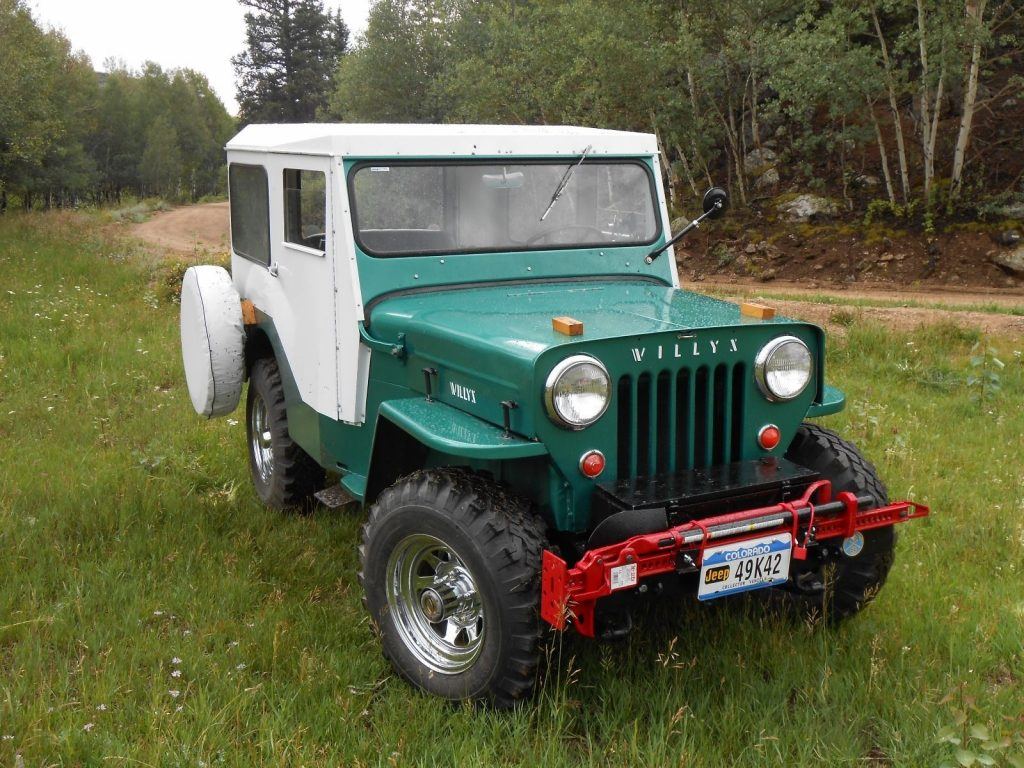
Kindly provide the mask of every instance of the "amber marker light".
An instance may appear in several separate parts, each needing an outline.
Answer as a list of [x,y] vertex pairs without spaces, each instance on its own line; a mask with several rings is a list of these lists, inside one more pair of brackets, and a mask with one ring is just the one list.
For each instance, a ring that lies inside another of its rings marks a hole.
[[770,451],[777,447],[781,439],[781,434],[777,426],[773,424],[769,424],[762,427],[758,433],[757,441],[762,449]]
[[591,450],[584,454],[581,458],[579,463],[580,469],[583,475],[589,478],[596,478],[604,471],[606,463],[603,453],[597,450]]

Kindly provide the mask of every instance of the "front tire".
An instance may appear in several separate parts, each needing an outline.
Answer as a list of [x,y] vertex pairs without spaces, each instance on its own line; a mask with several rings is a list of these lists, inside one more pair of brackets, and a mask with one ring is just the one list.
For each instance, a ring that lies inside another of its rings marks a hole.
[[380,636],[384,655],[403,678],[426,692],[451,700],[473,700],[506,709],[532,693],[539,664],[539,593],[541,558],[544,542],[543,525],[529,507],[496,484],[466,470],[436,469],[415,472],[386,489],[373,505],[363,531],[359,579],[364,591],[364,602]]
[[282,510],[290,508],[308,509],[312,506],[313,494],[323,487],[325,475],[324,469],[292,439],[289,433],[284,391],[277,363],[273,357],[264,357],[255,361],[251,368],[246,407],[247,438],[250,470],[255,490],[262,503],[273,509]]
[[[804,610],[821,616],[834,623],[854,615],[872,601],[882,587],[893,564],[896,535],[893,525],[863,532],[864,546],[858,555],[849,557],[839,551],[834,562],[827,564],[811,561],[793,566],[789,591]],[[846,490],[858,495],[871,495],[876,506],[888,505],[888,493],[874,467],[853,444],[845,440],[833,431],[814,424],[803,423],[786,453],[786,458],[820,473],[823,478],[832,481],[833,495]]]

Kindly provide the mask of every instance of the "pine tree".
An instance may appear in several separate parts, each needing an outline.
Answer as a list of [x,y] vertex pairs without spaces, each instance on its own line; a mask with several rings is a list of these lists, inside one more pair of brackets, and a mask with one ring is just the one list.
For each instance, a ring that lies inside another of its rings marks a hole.
[[321,0],[238,0],[249,10],[246,14],[246,49],[232,59],[237,78],[237,94],[241,122],[311,122],[326,104],[333,74],[348,45],[348,30],[339,13],[331,14],[325,11]]

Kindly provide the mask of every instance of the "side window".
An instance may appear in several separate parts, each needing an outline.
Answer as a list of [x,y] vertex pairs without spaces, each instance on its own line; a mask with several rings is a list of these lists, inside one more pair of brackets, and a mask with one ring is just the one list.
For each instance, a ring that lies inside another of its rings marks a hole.
[[268,177],[265,168],[253,165],[231,164],[229,168],[229,188],[232,248],[238,254],[254,261],[264,264],[270,264],[269,203]]
[[316,171],[284,169],[284,191],[285,241],[321,251],[325,251],[326,211],[326,177],[324,173]]

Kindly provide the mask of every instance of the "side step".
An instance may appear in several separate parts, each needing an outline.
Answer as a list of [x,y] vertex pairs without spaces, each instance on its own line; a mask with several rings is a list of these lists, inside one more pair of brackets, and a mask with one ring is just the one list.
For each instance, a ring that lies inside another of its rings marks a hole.
[[357,500],[347,492],[339,483],[336,483],[314,494],[314,496],[320,504],[329,509],[338,509]]

